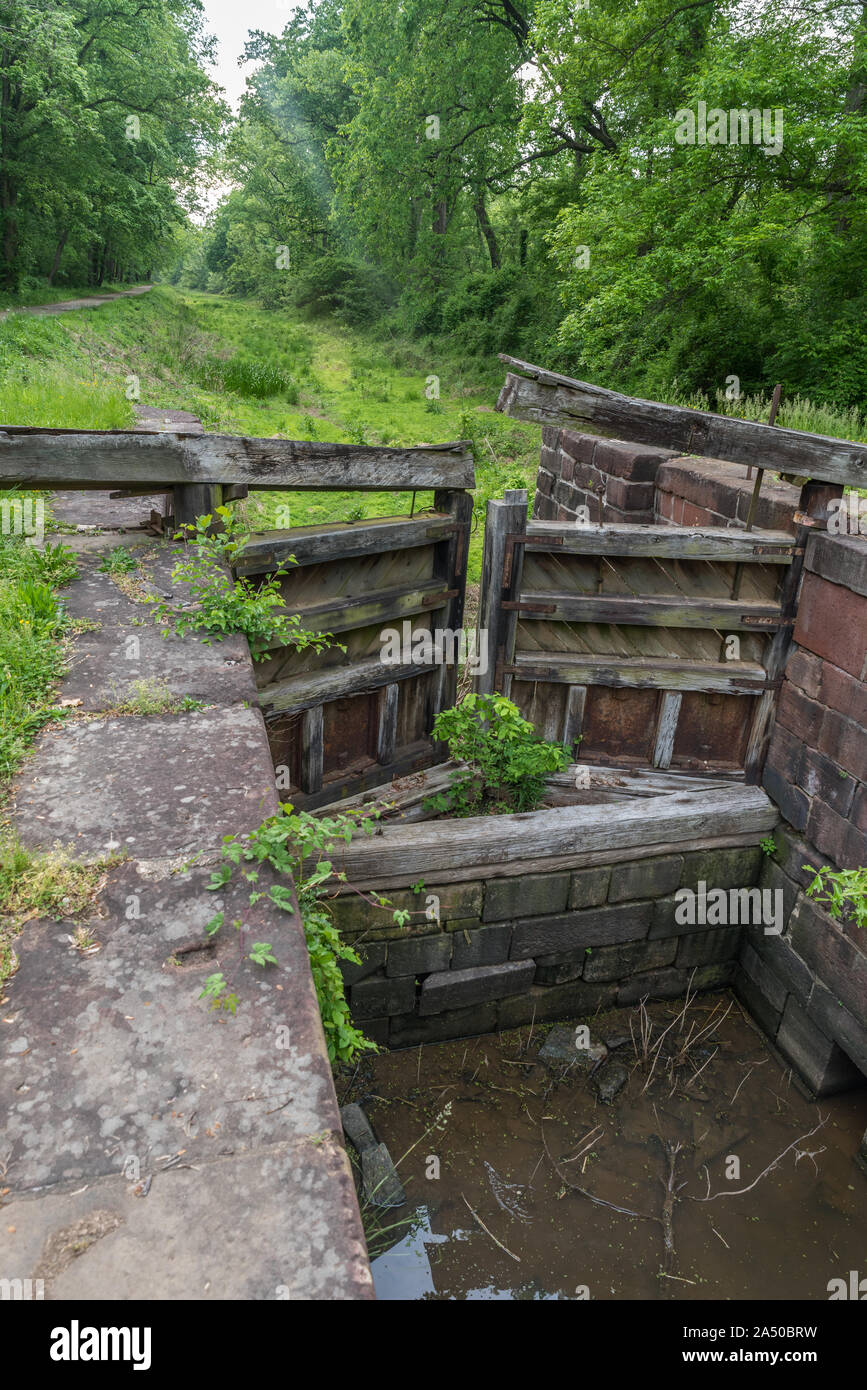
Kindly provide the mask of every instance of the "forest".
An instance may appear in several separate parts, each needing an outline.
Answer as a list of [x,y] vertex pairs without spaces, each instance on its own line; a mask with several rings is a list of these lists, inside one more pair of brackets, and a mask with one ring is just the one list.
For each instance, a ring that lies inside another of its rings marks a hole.
[[[635,0],[332,0],[289,11],[282,35],[252,31],[245,56],[254,63],[236,116],[207,73],[212,44],[199,0],[12,0],[0,7],[2,277],[6,298],[48,289],[159,277],[181,287],[223,293],[373,331],[381,339],[451,344],[483,360],[503,350],[620,390],[684,401],[715,397],[733,377],[744,395],[767,393],[775,382],[824,406],[867,407],[867,333],[865,328],[867,5],[831,0]],[[684,111],[731,117],[685,133]]]

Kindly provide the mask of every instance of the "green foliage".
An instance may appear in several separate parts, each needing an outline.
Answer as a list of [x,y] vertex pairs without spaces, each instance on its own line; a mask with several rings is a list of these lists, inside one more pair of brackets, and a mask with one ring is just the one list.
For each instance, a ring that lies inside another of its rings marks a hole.
[[36,733],[54,713],[50,694],[63,669],[63,639],[70,629],[70,620],[55,590],[76,575],[76,563],[73,554],[61,543],[40,549],[15,536],[0,536],[0,784],[11,775]]
[[809,864],[802,867],[816,875],[806,889],[807,895],[817,900],[835,920],[851,920],[860,928],[867,927],[867,868],[835,870],[827,866],[815,871]]
[[570,764],[570,752],[565,746],[540,740],[531,724],[523,718],[515,705],[502,695],[470,694],[460,705],[437,714],[432,736],[447,743],[452,757],[462,759],[469,767],[453,774],[450,791],[429,798],[425,803],[426,808],[459,816],[479,815],[489,811],[526,811],[537,807],[544,792],[546,777]]
[[771,837],[763,837],[760,842],[760,847],[763,853],[768,856],[771,856],[776,853],[777,849],[776,841]]
[[[275,906],[293,915],[300,910],[330,1061],[352,1062],[364,1051],[377,1049],[351,1022],[338,961],[360,962],[357,953],[341,939],[328,906],[327,895],[346,882],[346,874],[335,869],[329,855],[340,842],[348,843],[356,832],[372,834],[377,813],[367,810],[319,818],[286,805],[246,838],[224,837],[223,863],[212,875],[210,889],[220,892],[231,881],[236,868],[251,864],[259,867],[241,870],[251,884],[250,903],[258,901],[264,894],[258,887],[260,867],[268,866],[278,877],[264,893]],[[208,977],[202,997],[208,997],[212,1008],[235,1012],[238,1000],[221,972]],[[258,965],[279,964],[269,943],[254,943],[247,951],[245,926],[239,919],[234,924],[241,935],[241,954]],[[215,936],[224,924],[224,913],[217,913],[208,926],[209,935]],[[378,908],[391,906],[386,898],[373,894],[365,899]],[[408,914],[395,912],[395,920],[407,918]]]
[[113,548],[104,555],[98,567],[99,571],[108,573],[112,575],[132,573],[138,571],[138,559],[132,550],[125,546],[121,545]]
[[318,652],[333,644],[331,634],[311,633],[302,627],[299,617],[284,612],[279,583],[293,557],[258,584],[243,576],[233,579],[229,571],[232,561],[250,538],[229,508],[221,506],[216,509],[222,529],[209,534],[214,519],[212,515],[198,516],[192,538],[187,541],[193,555],[178,562],[171,571],[174,582],[187,581],[195,607],[181,607],[164,599],[152,600],[157,621],[164,624],[164,637],[173,632],[181,636],[194,631],[208,633],[203,642],[220,641],[229,633],[241,633],[247,637],[254,659],[266,660],[269,644],[277,643],[303,650],[311,647]]

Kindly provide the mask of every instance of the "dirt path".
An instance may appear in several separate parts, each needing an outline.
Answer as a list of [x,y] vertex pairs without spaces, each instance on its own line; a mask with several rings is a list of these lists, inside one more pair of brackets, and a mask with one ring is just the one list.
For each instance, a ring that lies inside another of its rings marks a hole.
[[152,285],[148,284],[134,287],[130,290],[106,295],[88,297],[34,306],[17,306],[0,312],[0,321],[12,313],[26,313],[38,315],[50,315],[77,310],[96,307],[124,297],[138,296],[150,291]]

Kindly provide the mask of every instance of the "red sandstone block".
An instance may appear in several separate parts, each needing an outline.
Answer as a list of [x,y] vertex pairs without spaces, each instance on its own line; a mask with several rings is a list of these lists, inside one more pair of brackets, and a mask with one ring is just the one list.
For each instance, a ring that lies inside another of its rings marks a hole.
[[860,831],[867,834],[867,786],[861,784],[856,791],[850,816],[851,823]]
[[565,429],[560,431],[558,445],[560,450],[578,462],[592,465],[597,442],[596,437],[571,431]]
[[804,578],[794,636],[797,643],[855,676],[860,676],[864,668],[867,649],[867,598],[809,573]]
[[578,461],[570,460],[573,470],[572,478],[575,484],[593,493],[604,494],[610,479],[588,464]]
[[803,746],[803,755],[796,780],[807,794],[822,801],[843,817],[848,817],[851,808],[857,783],[855,779],[822,753]]
[[559,438],[561,433],[560,427],[556,425],[547,424],[542,426],[542,442],[544,446],[554,450],[558,447]]
[[557,450],[543,445],[540,451],[540,466],[550,472],[555,474],[560,472],[560,456]]
[[820,732],[818,744],[819,750],[831,758],[848,773],[862,780],[867,780],[867,734],[861,726],[838,711],[829,709],[825,713]]
[[[714,512],[727,518],[736,518],[738,494],[723,481],[688,469],[681,469],[679,473],[680,486],[676,489],[684,498],[686,502],[709,512]],[[678,475],[672,467],[672,482],[676,484]]]
[[[785,673],[786,679],[812,699],[818,699],[822,692],[824,663],[814,655],[796,647],[788,661]],[[826,698],[823,703],[829,703]]]
[[625,442],[599,439],[597,443],[593,459],[594,465],[602,471],[618,477],[638,482],[653,482],[660,467],[675,455],[670,450],[649,448]]
[[683,500],[682,509],[682,525],[686,527],[706,527],[712,525],[711,513],[706,509],[696,506],[687,500]]
[[654,514],[651,510],[624,510],[606,503],[603,508],[603,520],[608,523],[617,524],[654,524],[655,519]]
[[843,713],[863,727],[867,727],[867,684],[849,675],[831,663],[822,662],[822,701],[830,707]]
[[821,801],[815,799],[812,804],[806,832],[808,839],[839,868],[857,868],[867,865],[867,836]]
[[554,476],[549,472],[543,469],[539,469],[537,476],[537,491],[549,498],[552,494],[554,482]]
[[653,506],[655,489],[653,483],[635,483],[616,477],[609,477],[607,483],[606,500],[616,507],[628,511],[650,510]]
[[823,706],[805,696],[786,679],[781,689],[776,715],[777,722],[795,734],[806,743],[814,747],[818,747],[821,728],[826,712]]

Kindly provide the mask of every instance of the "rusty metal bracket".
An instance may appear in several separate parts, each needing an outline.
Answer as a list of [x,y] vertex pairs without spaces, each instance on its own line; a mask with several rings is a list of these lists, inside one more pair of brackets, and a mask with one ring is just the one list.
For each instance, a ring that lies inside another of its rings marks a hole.
[[743,625],[747,626],[780,628],[781,627],[793,627],[795,620],[792,618],[784,618],[780,615],[771,617],[752,615],[741,615],[740,621]]
[[445,601],[458,595],[460,591],[456,588],[451,588],[434,594],[426,595],[422,600],[422,608],[426,609],[435,607],[440,605]]
[[539,544],[544,549],[559,547],[563,546],[564,542],[563,537],[540,537],[531,535],[525,532],[507,534],[505,539],[502,589],[506,590],[511,583],[514,553],[514,546],[524,544]]

